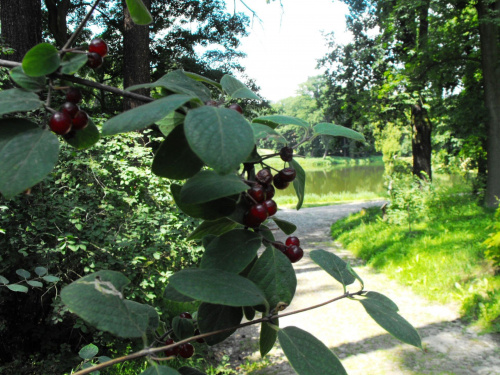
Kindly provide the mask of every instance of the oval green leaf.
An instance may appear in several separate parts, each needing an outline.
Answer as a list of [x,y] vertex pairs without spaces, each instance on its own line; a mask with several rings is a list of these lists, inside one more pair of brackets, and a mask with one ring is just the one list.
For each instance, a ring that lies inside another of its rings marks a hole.
[[64,58],[61,64],[61,73],[70,75],[74,74],[87,63],[88,57],[85,53],[83,54],[67,53]]
[[172,328],[176,337],[180,340],[181,340],[194,336],[195,328],[192,320],[190,319],[181,318],[180,316],[175,316],[172,322]]
[[45,275],[49,271],[44,267],[40,267],[40,266],[35,268],[35,272],[39,277],[40,275],[40,277]]
[[31,122],[23,119],[2,119],[0,122],[0,177],[0,192],[8,199],[18,194],[31,187],[45,178],[52,170],[58,159],[59,147],[59,142],[56,135],[49,131],[43,130]]
[[291,326],[279,330],[278,335],[279,342],[285,354],[295,371],[300,375],[348,375],[340,361],[331,350],[315,337],[309,333],[296,327]]
[[199,301],[230,306],[241,306],[268,305],[261,290],[251,281],[236,274],[220,270],[212,269],[185,269],[169,277],[169,282],[175,290],[183,294]]
[[131,17],[134,23],[140,25],[147,25],[151,24],[153,20],[151,15],[147,8],[141,0],[126,0],[127,7],[129,11]]
[[125,132],[140,130],[162,119],[166,116],[192,99],[192,96],[182,95],[171,95],[146,104],[122,113],[112,118],[103,124],[102,133],[104,135],[112,135]]
[[278,333],[278,329],[275,327],[279,327],[279,323],[278,319],[273,319],[272,323],[268,322],[263,322],[261,325],[259,344],[261,357],[264,357],[273,347],[276,341]]
[[254,132],[254,137],[255,141],[259,140],[260,139],[267,139],[271,138],[277,142],[286,144],[287,140],[280,134],[270,127],[269,126],[257,123],[252,123],[251,125]]
[[11,284],[13,285],[7,285],[7,288],[11,290],[11,291],[18,292],[27,293],[29,289],[25,286],[16,284]]
[[196,174],[194,177],[190,178],[182,188],[180,197],[183,203],[188,204],[199,204],[230,196],[235,195],[247,190],[248,186],[236,175],[228,175],[222,176],[213,171],[205,170]]
[[90,147],[97,143],[100,139],[100,134],[98,129],[90,117],[89,122],[85,128],[80,130],[72,130],[67,134],[63,136],[63,139],[69,144],[79,150],[85,149]]
[[329,274],[342,284],[344,287],[353,283],[357,280],[356,279],[347,268],[347,263],[336,255],[325,250],[319,249],[310,252],[310,256],[313,261]]
[[47,276],[43,276],[42,279],[47,282],[52,283],[58,282],[60,279],[58,277],[50,275],[45,275]]
[[78,354],[82,359],[87,360],[92,358],[98,354],[98,348],[96,345],[92,344],[88,344],[81,349]]
[[42,283],[38,281],[32,280],[28,280],[27,282],[30,286],[35,287],[41,288],[43,287],[43,283]]
[[42,43],[33,47],[27,52],[22,61],[22,68],[26,75],[33,77],[38,77],[50,74],[57,70],[61,63],[58,51],[55,47],[47,43]]
[[[219,305],[207,303],[202,303],[198,310],[198,324],[201,333],[208,333],[237,326],[241,321],[243,317],[243,311],[241,307],[236,307]],[[205,338],[206,343],[211,346],[219,343],[223,341],[233,334],[237,329],[233,329],[214,335]]]
[[43,90],[45,87],[45,77],[31,77],[25,74],[21,65],[12,69],[9,73],[12,80],[19,86],[24,89],[31,91],[35,91],[35,92]]
[[32,111],[41,107],[43,103],[35,93],[16,88],[7,90],[0,91],[0,116],[8,113]]
[[229,75],[224,75],[221,80],[221,84],[223,89],[230,97],[234,99],[238,98],[245,99],[249,99],[262,100],[255,93],[248,88],[241,82],[237,79]]
[[295,191],[298,198],[298,201],[295,209],[299,210],[302,206],[305,196],[305,187],[306,177],[305,172],[298,162],[293,158],[290,164],[296,171],[296,176],[293,182],[293,186]]
[[293,267],[288,259],[284,254],[272,247],[268,247],[258,259],[248,275],[248,279],[252,280],[264,293],[271,309],[275,308],[279,303],[283,303],[287,305],[291,302],[295,293],[297,282],[296,276]]
[[261,235],[244,229],[234,229],[218,237],[211,241],[202,257],[200,267],[206,269],[219,269],[235,273],[239,273],[245,269],[248,264],[254,259],[261,244]]
[[313,127],[314,133],[324,135],[335,136],[339,136],[348,138],[362,142],[366,141],[364,136],[360,133],[346,127],[329,123],[319,123]]
[[276,217],[272,217],[273,220],[280,229],[287,235],[289,235],[295,232],[297,228],[298,227],[294,224],[290,222],[280,219]]
[[21,278],[26,279],[30,278],[31,276],[30,272],[27,271],[23,269],[17,269],[16,272],[16,274],[20,276]]
[[8,284],[9,284],[9,280],[6,278],[0,275],[0,283],[5,285]]
[[238,170],[241,163],[245,161],[254,148],[253,131],[248,122],[237,112],[230,109],[204,106],[199,108],[189,111],[186,117],[184,127],[186,137],[191,148],[207,165],[222,174],[227,174]]
[[205,221],[200,224],[187,238],[189,240],[201,240],[206,235],[213,235],[218,236],[231,230],[235,228],[238,224],[231,220],[225,217],[212,221]]
[[141,375],[181,375],[178,371],[172,368],[166,366],[162,366],[156,365],[158,366],[154,366],[150,367],[140,374]]
[[152,172],[158,176],[173,179],[186,179],[191,177],[199,171],[204,164],[195,153],[190,149],[185,136],[183,126],[177,126],[167,137],[160,147],[155,155],[152,166]]
[[368,292],[361,298],[355,300],[359,301],[362,304],[366,311],[375,321],[379,325],[392,335],[401,341],[419,348],[422,348],[421,338],[415,328],[411,324],[398,314],[398,308],[396,304],[386,296],[376,292]]
[[295,117],[282,115],[270,115],[268,116],[264,116],[258,117],[252,120],[253,123],[257,123],[262,124],[269,126],[274,129],[280,125],[296,125],[304,128],[309,130],[310,124],[305,121]]

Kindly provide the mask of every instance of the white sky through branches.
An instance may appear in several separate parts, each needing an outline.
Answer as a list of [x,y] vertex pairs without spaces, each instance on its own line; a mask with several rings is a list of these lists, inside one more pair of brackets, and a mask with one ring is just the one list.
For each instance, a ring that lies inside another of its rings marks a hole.
[[[242,39],[241,50],[247,54],[246,58],[241,61],[249,77],[255,79],[257,84],[261,87],[261,95],[265,98],[274,102],[295,95],[299,84],[305,82],[309,76],[321,74],[321,70],[316,70],[317,60],[323,57],[328,51],[325,38],[321,32],[329,33],[333,31],[337,43],[348,43],[351,39],[350,34],[345,31],[345,16],[347,12],[347,5],[334,0],[282,0],[283,9],[278,0],[266,4],[266,0],[243,0],[255,12],[262,22],[255,17],[249,29],[249,36]],[[238,0],[226,0],[227,10],[232,13],[236,5],[236,12],[244,12],[252,18],[251,12]]]

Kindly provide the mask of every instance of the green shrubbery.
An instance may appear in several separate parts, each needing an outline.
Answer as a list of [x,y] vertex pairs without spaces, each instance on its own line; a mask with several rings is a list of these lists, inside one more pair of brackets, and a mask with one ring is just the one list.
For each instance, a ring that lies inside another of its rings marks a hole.
[[[7,362],[19,358],[35,374],[37,363],[47,371],[47,353],[60,353],[61,358],[73,358],[58,345],[69,341],[77,349],[91,339],[99,345],[99,335],[84,337],[80,336],[96,332],[68,313],[58,297],[61,287],[84,275],[102,269],[116,270],[125,274],[132,281],[129,292],[136,301],[147,302],[155,301],[155,305],[162,306],[162,295],[166,279],[176,271],[197,262],[201,249],[185,239],[196,223],[189,217],[180,212],[173,203],[169,190],[169,181],[151,174],[152,149],[143,145],[154,141],[149,134],[130,133],[119,137],[103,139],[91,149],[77,152],[68,146],[62,148],[59,161],[51,177],[36,186],[28,194],[1,201],[0,220],[1,274],[12,282],[21,279],[16,274],[17,269],[25,269],[31,272],[38,266],[46,267],[51,274],[59,275],[61,281],[52,287],[33,288],[26,294],[13,292],[0,287],[0,324],[1,360]],[[40,353],[40,357],[32,357],[26,362],[27,353]],[[54,360],[50,367],[59,360],[52,356]],[[38,363],[43,358],[46,364]]]

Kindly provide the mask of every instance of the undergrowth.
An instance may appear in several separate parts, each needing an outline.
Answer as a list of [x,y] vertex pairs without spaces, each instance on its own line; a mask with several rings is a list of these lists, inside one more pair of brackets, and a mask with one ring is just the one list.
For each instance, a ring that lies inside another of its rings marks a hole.
[[382,271],[402,283],[410,286],[417,292],[433,300],[448,301],[460,301],[462,308],[462,314],[464,318],[479,325],[485,331],[500,332],[500,275],[493,262],[484,256],[487,248],[484,242],[490,234],[494,220],[494,212],[484,208],[470,192],[461,188],[461,191],[446,189],[433,190],[425,197],[415,197],[426,201],[425,205],[415,205],[419,211],[412,214],[411,227],[403,220],[390,220],[397,216],[389,208],[384,216],[381,208],[370,208],[350,216],[333,224],[331,230],[332,237],[376,269]]

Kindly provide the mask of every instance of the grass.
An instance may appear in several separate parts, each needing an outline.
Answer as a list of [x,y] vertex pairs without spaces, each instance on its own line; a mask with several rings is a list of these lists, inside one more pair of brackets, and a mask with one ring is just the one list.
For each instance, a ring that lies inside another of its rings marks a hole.
[[368,209],[348,217],[333,224],[331,231],[333,238],[339,241],[357,256],[367,261],[370,265],[432,300],[449,301],[457,301],[461,303],[463,317],[478,324],[482,330],[500,332],[500,275],[496,275],[493,266],[483,257],[486,249],[484,242],[491,231],[494,213],[477,204],[476,200],[466,192],[458,194],[439,193],[416,222],[412,223],[412,231],[408,232],[408,225],[398,225],[383,219],[379,208]]
[[[331,193],[322,195],[314,194],[308,194],[306,193],[303,206],[301,207],[312,207],[359,201],[365,201],[386,198],[373,192],[358,192],[354,193],[348,192],[343,192],[341,193]],[[298,200],[296,195],[287,195],[283,196],[275,196],[273,199],[275,200],[279,207],[283,207],[292,208],[296,206]]]

